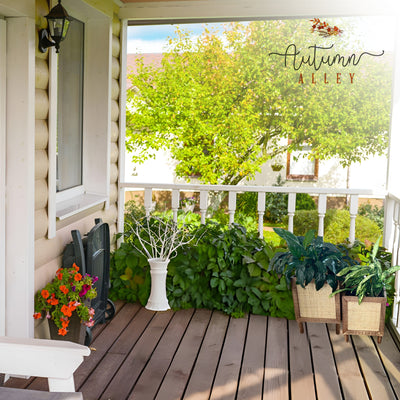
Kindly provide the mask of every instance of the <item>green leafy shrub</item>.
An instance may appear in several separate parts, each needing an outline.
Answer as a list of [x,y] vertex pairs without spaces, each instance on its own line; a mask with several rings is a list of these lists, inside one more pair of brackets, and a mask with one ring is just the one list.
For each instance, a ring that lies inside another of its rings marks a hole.
[[[345,242],[348,237],[350,226],[350,214],[348,210],[339,210],[329,209],[326,213],[324,223],[325,232],[324,235],[324,240],[333,243],[337,244]],[[318,214],[317,210],[298,210],[294,217],[294,234],[299,236],[304,234],[311,229],[318,230]],[[359,215],[356,218],[356,238],[360,241],[374,241],[377,237],[381,235],[381,231],[378,225],[369,219]]]
[[378,225],[381,230],[383,230],[384,222],[384,207],[379,207],[376,205],[372,206],[371,204],[362,204],[361,206],[360,204],[358,211],[359,215],[366,217],[374,222]]
[[[293,319],[294,315],[291,291],[287,288],[285,278],[279,276],[274,272],[268,272],[269,261],[276,251],[255,234],[249,233],[240,225],[235,224],[231,227],[211,222],[204,226],[196,226],[200,240],[196,245],[190,244],[178,250],[176,257],[171,260],[168,267],[167,286],[167,294],[171,307],[175,309],[192,307],[199,308],[217,309],[236,317],[248,312]],[[150,276],[147,261],[126,242],[111,255],[111,281],[110,298],[131,301],[138,301],[145,305],[150,291]]]
[[296,196],[296,210],[315,210],[316,208],[316,204],[313,198],[307,193],[297,193]]

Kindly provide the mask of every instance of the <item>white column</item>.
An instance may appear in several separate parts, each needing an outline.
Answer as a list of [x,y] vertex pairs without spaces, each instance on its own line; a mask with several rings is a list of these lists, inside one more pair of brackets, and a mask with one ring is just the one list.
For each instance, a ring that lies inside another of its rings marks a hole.
[[234,218],[236,207],[236,192],[229,191],[228,206],[229,220],[229,224],[231,224],[234,222]]
[[293,221],[295,213],[296,201],[296,193],[289,193],[288,198],[288,231],[289,231],[293,233]]
[[259,192],[258,195],[257,211],[258,213],[258,225],[259,237],[263,239],[263,217],[265,213],[265,196],[266,198],[265,192]]
[[207,210],[208,196],[208,191],[200,191],[200,203],[199,207],[200,207],[201,220],[201,224],[205,224],[206,214]]
[[34,18],[20,17],[7,19],[7,103],[6,120],[7,142],[6,181],[7,185],[6,204],[7,211],[6,224],[6,335],[20,337],[32,337],[34,324],[32,316],[34,309],[34,206],[35,200],[34,195],[35,179],[34,175],[35,135],[35,24]]
[[0,336],[5,336],[5,303],[6,299],[5,292],[5,242],[6,238],[5,231],[5,220],[6,216],[5,211],[5,200],[6,178],[6,94],[6,23],[4,20],[0,20]]
[[172,190],[172,199],[171,206],[173,214],[173,221],[176,222],[177,222],[177,215],[179,207],[179,195],[180,193],[178,189],[174,189],[176,190]]
[[145,188],[144,199],[144,206],[147,218],[149,215],[150,217],[150,213],[152,210],[152,188]]
[[318,213],[319,219],[318,232],[318,236],[324,237],[324,218],[326,213],[327,195],[325,194],[320,194],[318,200]]
[[354,243],[355,239],[355,227],[356,219],[358,212],[358,195],[351,195],[350,198],[350,226],[349,237],[349,241],[351,244]]

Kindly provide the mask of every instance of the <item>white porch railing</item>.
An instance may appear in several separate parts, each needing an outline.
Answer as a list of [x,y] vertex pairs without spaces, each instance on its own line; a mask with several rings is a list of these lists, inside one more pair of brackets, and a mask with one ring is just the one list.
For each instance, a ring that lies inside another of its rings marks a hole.
[[118,218],[118,231],[122,233],[123,229],[124,210],[123,206],[125,197],[125,190],[136,191],[144,190],[144,205],[146,213],[150,213],[152,206],[152,199],[153,191],[171,191],[171,206],[174,220],[176,220],[179,207],[180,192],[199,192],[199,206],[201,218],[201,224],[205,223],[209,197],[209,192],[228,192],[228,203],[229,223],[233,223],[236,210],[236,197],[238,193],[249,192],[254,192],[258,193],[257,213],[258,213],[258,231],[261,238],[263,237],[263,218],[265,211],[265,197],[266,193],[288,193],[288,230],[293,232],[293,219],[295,214],[296,198],[296,193],[307,193],[318,197],[318,210],[319,220],[318,235],[323,236],[324,232],[324,222],[327,206],[327,199],[328,195],[334,195],[349,196],[350,200],[349,204],[350,212],[350,222],[349,239],[352,243],[355,238],[355,221],[358,211],[358,199],[360,195],[368,196],[374,194],[373,190],[363,189],[346,189],[302,187],[258,186],[205,185],[193,184],[164,184],[142,183],[120,183],[119,187],[120,195],[119,202],[120,206]]
[[[392,265],[400,265],[400,199],[392,194],[388,193],[385,199],[385,208],[384,231],[384,245],[392,254]],[[395,293],[393,315],[393,323],[398,333],[400,330],[400,308],[399,304],[400,298],[400,276],[397,272],[395,283]]]
[[[263,218],[265,211],[265,193],[288,193],[288,230],[293,232],[293,220],[295,213],[296,193],[307,193],[318,197],[318,212],[319,218],[318,235],[323,236],[324,232],[324,220],[327,208],[327,195],[342,196],[349,196],[350,223],[349,236],[350,243],[355,241],[355,222],[358,211],[358,202],[359,196],[370,196],[383,197],[385,193],[377,193],[372,190],[364,189],[346,189],[302,187],[254,186],[210,185],[135,183],[119,183],[118,231],[123,233],[124,225],[124,213],[125,191],[144,191],[144,206],[148,215],[152,208],[152,199],[153,191],[171,191],[171,207],[175,221],[180,205],[180,192],[199,192],[199,206],[202,224],[205,223],[208,205],[209,193],[219,191],[228,192],[228,201],[229,223],[234,222],[236,207],[236,197],[238,193],[249,192],[258,192],[258,200],[257,207],[259,236],[263,238]],[[400,198],[390,194],[386,194],[385,201],[385,216],[383,244],[392,254],[392,265],[400,264]],[[400,299],[400,275],[396,273],[396,281],[395,286],[396,290],[393,323],[398,334],[400,331],[400,307],[398,303]]]

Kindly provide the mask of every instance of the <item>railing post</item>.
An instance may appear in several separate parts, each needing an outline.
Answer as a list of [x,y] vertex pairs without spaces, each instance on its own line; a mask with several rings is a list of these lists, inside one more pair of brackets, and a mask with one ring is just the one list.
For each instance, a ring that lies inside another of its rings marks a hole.
[[230,225],[234,223],[234,218],[236,207],[236,192],[231,191],[229,192],[228,203],[229,222]]
[[265,199],[266,197],[265,192],[258,192],[258,201],[257,205],[258,217],[258,224],[259,238],[262,239],[263,237],[263,219],[265,212]]
[[353,244],[355,240],[355,230],[356,218],[358,211],[358,195],[351,195],[350,198],[350,223],[349,240],[350,244]]
[[146,214],[146,218],[147,217],[149,216],[152,209],[152,188],[145,188],[144,197],[144,206]]
[[394,215],[396,204],[395,200],[386,195],[384,203],[384,222],[383,241],[383,245],[389,252],[393,252],[393,244],[395,240],[394,237],[395,234],[394,223],[395,220]]
[[178,189],[173,189],[172,192],[171,207],[173,214],[173,220],[176,224],[177,220],[177,216],[179,207],[179,195],[180,193]]
[[199,203],[201,219],[201,224],[205,224],[207,208],[208,198],[208,191],[200,191],[200,205]]
[[324,237],[324,218],[326,213],[327,201],[327,195],[325,194],[320,194],[318,198],[318,215],[319,219],[318,232],[318,236]]
[[293,221],[295,213],[296,203],[296,193],[289,193],[288,198],[288,232],[289,230],[292,234],[293,232]]

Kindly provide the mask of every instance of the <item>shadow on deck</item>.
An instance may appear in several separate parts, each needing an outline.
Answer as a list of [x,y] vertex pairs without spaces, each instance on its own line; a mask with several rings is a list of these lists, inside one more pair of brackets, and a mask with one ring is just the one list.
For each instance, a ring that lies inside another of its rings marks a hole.
[[[400,353],[388,330],[379,346],[375,338],[365,336],[353,336],[349,343],[345,343],[344,336],[335,334],[335,326],[307,323],[305,335],[300,334],[295,321],[252,315],[239,319],[234,319],[220,313],[207,310],[188,310],[155,313],[147,310],[137,304],[118,303],[116,316],[111,322],[95,327],[91,354],[75,373],[76,390],[82,392],[85,400],[123,400],[127,399],[144,400],[176,400],[180,399],[195,400],[209,399],[218,400],[243,399],[247,400],[276,399],[310,400],[315,399],[391,400],[400,398]],[[48,390],[46,379],[27,379],[12,378],[4,386],[44,390]]]

